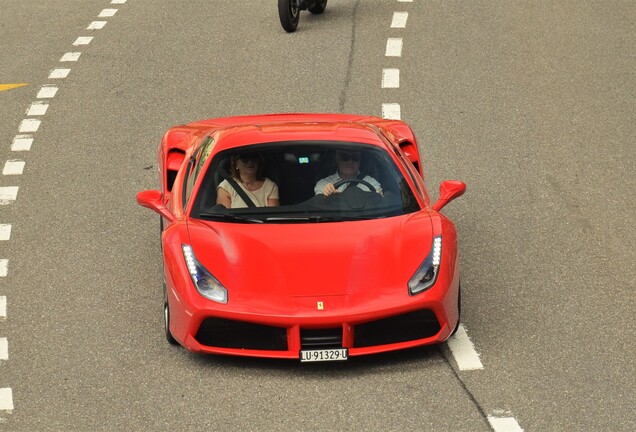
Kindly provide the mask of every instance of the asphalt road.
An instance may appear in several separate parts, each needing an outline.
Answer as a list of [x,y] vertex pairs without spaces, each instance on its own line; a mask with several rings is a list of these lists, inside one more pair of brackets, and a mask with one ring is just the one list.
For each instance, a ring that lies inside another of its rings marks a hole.
[[[17,198],[0,205],[0,225],[11,225],[10,238],[0,242],[0,260],[6,260],[6,276],[0,277],[0,298],[6,297],[6,317],[0,317],[0,340],[7,341],[7,359],[0,359],[0,408],[10,388],[12,409],[0,410],[0,429],[13,431],[228,430],[492,431],[488,416],[511,417],[526,431],[631,431],[636,429],[635,221],[636,111],[636,3],[632,1],[449,1],[329,0],[325,15],[303,13],[298,31],[287,35],[279,25],[275,2],[129,0],[121,5],[106,0],[2,1],[0,16],[0,84],[30,83],[22,88],[0,92],[0,162],[25,161],[22,175],[0,175],[0,187],[19,187]],[[400,103],[402,117],[417,131],[429,188],[435,197],[442,178],[462,179],[469,192],[444,210],[458,225],[462,258],[463,322],[485,368],[462,371],[445,345],[358,359],[343,364],[303,365],[294,362],[193,355],[168,345],[162,335],[160,255],[157,216],[135,204],[136,192],[156,187],[156,148],[163,133],[173,125],[210,117],[268,112],[349,112],[381,116],[383,103]],[[41,119],[29,151],[11,150],[24,118]],[[44,116],[25,115],[43,85],[59,87]],[[381,88],[382,69],[400,69],[400,88]],[[402,57],[385,57],[387,38],[403,37]],[[409,12],[406,28],[390,28],[394,10]],[[65,79],[48,78],[50,71],[59,67],[72,69]],[[66,52],[82,52],[77,62],[59,62]],[[88,45],[72,46],[78,37],[95,37]],[[90,23],[107,21],[101,30],[86,30]],[[98,18],[103,9],[118,9],[114,16]]]

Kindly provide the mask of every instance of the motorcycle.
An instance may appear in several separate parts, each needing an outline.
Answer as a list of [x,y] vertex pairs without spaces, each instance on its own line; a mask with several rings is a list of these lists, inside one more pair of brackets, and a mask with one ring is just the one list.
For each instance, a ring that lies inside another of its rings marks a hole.
[[327,4],[327,0],[278,0],[278,11],[281,24],[285,31],[290,33],[296,31],[298,25],[300,13],[301,10],[308,10],[313,14],[320,14],[324,12]]

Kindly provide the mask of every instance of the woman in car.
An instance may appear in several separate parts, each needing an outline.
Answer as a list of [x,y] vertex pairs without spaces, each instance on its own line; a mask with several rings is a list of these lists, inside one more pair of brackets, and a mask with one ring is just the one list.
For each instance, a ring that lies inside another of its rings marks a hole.
[[[271,180],[262,175],[264,162],[262,156],[255,154],[244,154],[231,157],[231,175],[239,187],[246,193],[248,198],[258,207],[270,207],[279,205],[279,199],[278,186]],[[217,191],[217,203],[229,208],[247,208],[247,204],[233,186],[227,180],[223,180],[219,185]]]

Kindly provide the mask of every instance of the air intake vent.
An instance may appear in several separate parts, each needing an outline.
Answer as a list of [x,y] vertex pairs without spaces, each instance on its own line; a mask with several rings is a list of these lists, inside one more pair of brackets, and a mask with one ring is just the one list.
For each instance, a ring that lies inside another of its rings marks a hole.
[[337,328],[319,329],[301,329],[301,345],[302,349],[321,349],[338,347],[342,347],[342,327]]

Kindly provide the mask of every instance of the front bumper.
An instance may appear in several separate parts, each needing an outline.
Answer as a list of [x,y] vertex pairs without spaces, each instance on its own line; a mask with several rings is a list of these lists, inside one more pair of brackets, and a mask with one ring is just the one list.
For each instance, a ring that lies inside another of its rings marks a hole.
[[226,304],[222,309],[194,296],[194,303],[178,296],[176,290],[169,290],[168,296],[171,312],[171,332],[181,345],[192,352],[260,357],[298,359],[301,349],[347,348],[350,357],[390,351],[443,342],[449,337],[458,320],[457,303],[457,286],[453,284],[447,289],[435,289],[417,296],[408,298],[407,303],[382,309],[342,309],[339,315],[323,315],[313,312],[303,316],[260,315],[229,310]]

